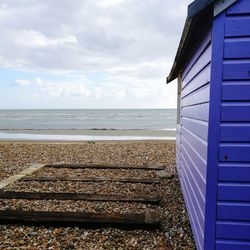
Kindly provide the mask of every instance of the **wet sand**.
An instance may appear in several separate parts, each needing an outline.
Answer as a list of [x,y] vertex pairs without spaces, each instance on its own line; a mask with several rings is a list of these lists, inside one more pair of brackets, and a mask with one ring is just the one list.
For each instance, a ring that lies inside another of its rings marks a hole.
[[17,140],[28,141],[26,140],[35,141],[88,141],[92,140],[97,141],[104,141],[117,140],[115,141],[124,140],[138,140],[136,141],[145,140],[174,140],[176,132],[169,130],[46,130],[28,130],[30,129],[22,130],[17,129],[15,130],[0,130],[0,141],[9,140]]

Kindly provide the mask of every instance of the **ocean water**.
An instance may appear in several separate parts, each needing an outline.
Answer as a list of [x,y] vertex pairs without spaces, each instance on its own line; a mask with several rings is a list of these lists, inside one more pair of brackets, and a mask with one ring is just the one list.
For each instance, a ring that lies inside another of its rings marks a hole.
[[176,117],[176,110],[172,109],[159,109],[117,110],[70,110],[0,110],[0,140],[13,140],[64,141],[77,141],[100,140],[162,140],[175,139]]
[[150,109],[126,110],[103,110],[98,110],[0,110],[0,130],[36,130],[40,129],[55,130],[82,130],[86,129],[91,130],[111,130],[109,129],[120,130],[140,129],[149,130],[159,130],[163,129],[168,130],[174,130],[176,126],[176,109]]

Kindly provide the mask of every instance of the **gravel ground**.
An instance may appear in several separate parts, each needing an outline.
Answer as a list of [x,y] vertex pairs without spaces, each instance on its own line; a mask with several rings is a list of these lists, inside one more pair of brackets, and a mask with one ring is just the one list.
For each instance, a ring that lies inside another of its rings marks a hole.
[[26,211],[30,210],[41,211],[64,211],[66,210],[72,212],[105,212],[110,213],[114,212],[119,213],[126,213],[130,211],[133,213],[141,213],[145,211],[150,212],[154,212],[158,213],[162,212],[162,208],[156,205],[139,203],[134,202],[128,203],[130,202],[101,202],[75,201],[61,200],[63,201],[57,200],[18,200],[13,199],[11,200],[0,200],[0,210],[13,209],[13,208],[17,209],[21,209]]
[[134,177],[149,178],[153,178],[157,176],[155,172],[156,171],[146,170],[116,169],[72,169],[52,168],[44,167],[38,171],[33,174],[33,176],[66,176],[70,177],[70,176],[74,177],[78,176],[79,177],[110,177],[125,178]]
[[157,194],[158,186],[157,184],[150,184],[152,185],[137,183],[130,183],[108,182],[73,182],[65,181],[61,182],[59,181],[53,182],[47,181],[49,182],[40,182],[34,181],[28,182],[23,182],[19,181],[21,182],[14,183],[6,187],[4,190],[13,191],[18,191],[53,192],[70,192],[79,193],[84,192],[84,193],[107,194],[117,194],[137,196],[145,194],[149,196],[153,194]]
[[43,164],[64,163],[83,163],[106,164],[114,164],[122,165],[120,164],[133,165],[150,165],[154,164],[159,165],[164,165],[168,164],[168,171],[175,172],[175,148],[174,144],[170,142],[167,147],[165,142],[143,142],[139,143],[133,142],[99,143],[90,142],[88,143],[20,143],[17,142],[13,143],[0,143],[0,166],[1,170],[0,175],[0,180],[17,173],[27,167],[27,165],[34,162]]
[[[0,249],[137,249],[195,249],[189,224],[182,197],[180,191],[177,177],[169,179],[165,178],[161,170],[162,183],[151,185],[144,184],[104,183],[80,183],[72,184],[68,182],[58,183],[43,183],[33,182],[27,183],[19,181],[6,189],[33,191],[39,190],[48,191],[94,191],[104,193],[116,193],[116,190],[130,194],[149,194],[156,193],[160,195],[161,201],[160,206],[134,203],[104,202],[69,201],[38,201],[16,200],[0,200],[0,210],[9,209],[14,209],[52,211],[63,211],[116,212],[157,212],[162,218],[162,230],[149,231],[145,230],[133,230],[129,231],[112,228],[99,229],[93,230],[88,229],[55,227],[51,228],[16,225],[0,225]],[[165,171],[166,175],[175,174],[175,144],[163,142],[83,143],[14,143],[0,143],[0,180],[19,172],[33,162],[45,164],[50,163],[87,163],[139,165],[150,165],[154,164],[167,166]],[[89,170],[73,170],[73,172],[85,177],[100,176],[111,176],[128,177],[132,176],[141,177],[155,177],[155,171],[126,170],[107,170],[97,171]],[[53,175],[53,173],[66,174],[68,170],[42,169],[38,175]]]

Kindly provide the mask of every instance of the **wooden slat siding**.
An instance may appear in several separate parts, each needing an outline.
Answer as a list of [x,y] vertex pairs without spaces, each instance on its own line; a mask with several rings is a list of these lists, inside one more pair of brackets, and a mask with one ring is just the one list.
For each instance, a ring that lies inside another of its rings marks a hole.
[[205,209],[206,185],[206,174],[207,148],[208,126],[209,100],[210,91],[211,49],[211,32],[209,31],[194,54],[190,59],[188,64],[183,68],[182,82],[181,105],[181,117],[180,146],[180,159],[177,161],[179,165],[178,170],[181,177],[181,186],[188,211],[195,240],[197,249],[201,250],[204,246]]
[[205,36],[203,41],[197,49],[195,53],[186,64],[184,67],[184,68],[182,76],[182,80],[184,80],[186,76],[189,72],[192,67],[197,63],[197,59],[202,55],[204,51],[208,46],[211,42],[211,31],[209,31]]
[[191,83],[192,79],[194,79],[198,74],[202,72],[205,67],[210,64],[211,60],[211,46],[210,44],[207,48],[199,58],[190,70],[189,72],[183,80],[182,85],[182,89],[184,89],[187,85]]
[[180,135],[181,131],[180,132],[181,125],[179,124],[177,124],[176,129],[176,166],[179,178],[181,178],[180,162],[181,154],[180,147],[181,141],[181,137]]
[[223,79],[226,80],[249,80],[250,78],[250,72],[249,74],[250,68],[250,60],[248,59],[246,60],[241,60],[235,61],[237,60],[224,61],[223,66]]
[[250,58],[250,41],[247,37],[247,39],[243,38],[231,38],[226,40],[225,41],[224,54],[224,58],[233,59],[246,59]]
[[216,234],[218,238],[227,239],[234,240],[232,239],[239,240],[250,240],[250,223],[248,222],[230,222],[218,221],[217,223],[217,227]]
[[249,9],[250,11],[250,1],[246,0],[242,1],[243,0],[236,2],[233,7],[232,7],[228,9],[227,10],[227,14],[230,15],[235,15],[239,14],[241,15],[248,14],[250,13]]
[[249,182],[250,176],[250,163],[221,163],[219,167],[218,178],[219,181],[230,182]]
[[195,119],[204,121],[208,121],[208,116],[209,104],[207,103],[203,104],[200,104],[192,106],[186,107],[182,107],[181,110],[181,115],[182,117],[186,117]]
[[234,17],[228,16],[226,21],[225,36],[226,37],[246,37],[250,36],[250,31],[249,26],[250,16],[232,16]]
[[[176,160],[180,161],[181,156],[180,152],[180,148],[179,145],[177,149],[179,150],[176,150],[176,158],[177,156]],[[178,166],[178,165],[177,164],[177,166]]]
[[221,121],[234,122],[250,122],[250,113],[250,102],[225,102],[222,104],[221,111]]
[[250,140],[250,123],[221,123],[221,129],[220,138],[221,142],[249,142]]
[[231,220],[245,221],[249,221],[250,219],[250,203],[240,202],[239,203],[233,202],[218,202],[217,207],[217,218],[220,220],[228,220],[233,221]]
[[184,146],[183,147],[182,152],[183,156],[185,159],[187,164],[183,164],[186,169],[186,173],[188,174],[193,186],[195,186],[198,192],[196,193],[199,198],[200,202],[202,199],[203,211],[205,204],[205,199],[204,195],[206,188],[206,184],[204,179],[199,170],[194,164],[191,157],[188,154]]
[[209,64],[191,81],[182,91],[182,97],[184,97],[189,94],[193,92],[198,89],[207,84],[209,84],[211,72],[211,65]]
[[235,81],[231,82],[224,82],[222,88],[222,100],[225,101],[249,101],[250,99],[250,82],[248,81],[244,82],[240,81],[237,82]]
[[250,242],[243,241],[239,241],[223,240],[217,240],[216,243],[216,250],[249,250],[250,248]]
[[[250,1],[246,0],[240,0],[227,10],[224,47],[224,52],[222,95],[220,134],[220,141],[219,160],[221,161],[218,168],[218,186],[217,197],[216,250],[228,249],[233,250],[243,250],[250,249],[250,162],[250,102],[250,86],[249,82],[250,76],[250,17]],[[247,13],[249,15],[239,16]]]
[[225,12],[223,12],[214,18],[212,26],[212,52],[211,69],[210,92],[211,93],[209,113],[208,138],[209,143],[207,150],[207,161],[206,202],[205,215],[206,213],[205,229],[204,246],[204,250],[215,250],[216,232],[216,214],[217,208],[216,204],[217,198],[217,175],[218,169],[219,139],[220,117],[221,93],[222,74],[223,68],[222,66],[223,62],[224,38],[225,18]]
[[180,179],[180,185],[183,192],[187,193],[186,197],[184,194],[184,199],[187,211],[189,215],[190,222],[193,232],[193,236],[195,240],[196,244],[196,247],[198,244],[199,249],[202,249],[203,243],[200,241],[204,238],[203,233],[200,233],[200,231],[198,227],[197,226],[198,222],[194,214],[192,207],[192,201],[189,196],[188,191],[186,188],[187,185],[186,184],[184,180]]
[[206,141],[207,141],[208,135],[208,123],[203,121],[198,120],[186,117],[182,117],[181,121],[184,127],[190,131],[191,132],[195,134],[202,139]]
[[229,201],[234,202],[239,201],[246,202],[250,201],[250,183],[233,183],[235,182],[229,183],[225,183],[223,182],[218,184],[218,200],[221,201]]
[[182,144],[183,144],[182,147],[186,148],[186,149],[192,157],[192,160],[197,164],[195,165],[199,166],[199,170],[202,176],[205,177],[207,172],[206,165],[206,159],[202,159],[202,158],[199,153],[200,152],[197,152],[189,142],[183,137]]
[[177,125],[176,130],[176,144],[179,148],[180,146],[180,125]]
[[197,213],[198,209],[195,205],[195,201],[192,197],[190,193],[191,188],[187,178],[185,178],[186,174],[184,169],[182,172],[182,185],[181,185],[184,196],[185,203],[187,208],[191,225],[193,232],[194,238],[196,243],[196,247],[199,247],[200,250],[203,249],[203,245],[204,231],[201,227],[200,223],[204,223],[204,221],[203,219],[199,220]]
[[186,139],[192,146],[196,151],[197,152],[198,152],[202,159],[206,159],[207,157],[207,142],[196,135],[184,127],[182,127],[182,137]]
[[250,144],[242,143],[221,143],[220,146],[219,159],[220,161],[231,162],[250,162]]
[[187,163],[185,160],[182,160],[181,162],[183,177],[182,177],[184,181],[186,181],[189,192],[196,210],[195,211],[197,214],[198,219],[199,217],[199,223],[204,226],[204,207],[205,203],[204,198],[200,195],[198,195],[197,185],[195,183],[196,180],[195,180]]
[[190,94],[182,98],[182,107],[188,106],[195,105],[203,103],[205,103],[209,102],[209,98],[210,90],[209,85],[205,85],[205,86]]

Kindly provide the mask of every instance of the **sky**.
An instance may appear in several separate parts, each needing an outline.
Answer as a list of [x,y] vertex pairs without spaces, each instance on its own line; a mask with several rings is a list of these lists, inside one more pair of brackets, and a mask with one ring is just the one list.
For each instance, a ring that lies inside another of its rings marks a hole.
[[171,68],[178,46],[186,17],[187,9],[190,0],[51,0],[0,0],[0,109],[64,109],[135,108],[176,108],[176,82],[166,85],[166,78]]

